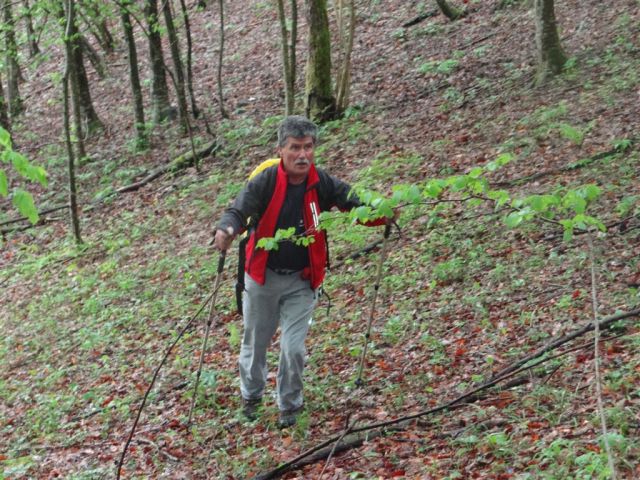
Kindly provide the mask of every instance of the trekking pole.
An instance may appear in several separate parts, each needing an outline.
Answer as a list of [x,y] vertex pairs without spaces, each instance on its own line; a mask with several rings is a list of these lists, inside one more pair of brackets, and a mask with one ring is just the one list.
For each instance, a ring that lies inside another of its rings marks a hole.
[[[160,363],[154,372],[152,379],[146,391],[139,408],[135,419],[128,437],[123,448],[117,467],[116,476],[116,480],[120,479],[123,464],[128,448],[132,441],[144,407],[161,369],[165,363],[174,348],[195,320],[210,301],[215,302],[215,298],[219,287],[219,282],[216,278],[216,288],[201,305],[197,312],[190,318],[167,349]],[[222,264],[224,260],[224,255],[222,255]]]
[[195,383],[194,390],[187,423],[187,427],[191,426],[192,415],[195,407],[199,382],[201,374],[207,343],[210,332],[211,326],[214,316],[214,311],[216,303],[218,291],[221,283],[222,273],[224,266],[226,254],[224,250],[220,252],[218,263],[216,280],[215,280],[213,296],[210,306],[209,314],[206,326],[206,330],[201,350],[198,369]]
[[382,275],[382,268],[386,257],[388,240],[392,226],[392,222],[387,223],[384,231],[383,240],[379,261],[377,267],[376,281],[375,281],[373,298],[365,336],[364,345],[359,363],[358,374],[355,383],[356,387],[359,387],[363,385],[362,375],[372,326],[373,319],[374,319],[376,303]]

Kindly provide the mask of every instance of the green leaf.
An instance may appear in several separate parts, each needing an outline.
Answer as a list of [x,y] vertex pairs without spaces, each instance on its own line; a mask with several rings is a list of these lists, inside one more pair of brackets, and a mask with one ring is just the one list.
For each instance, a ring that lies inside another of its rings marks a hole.
[[371,210],[371,208],[367,206],[363,205],[353,210],[353,216],[354,214],[356,220],[362,223],[364,223],[370,220]]
[[581,195],[588,201],[586,202],[591,202],[597,199],[601,194],[601,189],[596,185],[592,184],[588,184],[580,189]]
[[563,241],[567,242],[571,241],[573,237],[574,225],[573,221],[572,220],[564,219],[559,222],[564,228]]
[[515,157],[511,152],[505,152],[497,157],[494,161],[490,162],[486,165],[486,169],[492,172],[505,165],[512,161]]
[[483,169],[480,167],[474,167],[467,175],[470,177],[476,179],[474,178],[479,178],[482,174],[483,173]]
[[257,243],[257,248],[261,248],[268,251],[274,250],[278,250],[278,242],[272,237],[266,237],[259,239]]
[[0,169],[0,194],[5,198],[8,194],[8,181],[5,173],[4,170]]
[[444,180],[438,179],[435,179],[428,181],[423,191],[424,195],[430,198],[438,198],[442,192],[446,184]]
[[7,150],[12,148],[11,144],[11,140],[9,132],[5,129],[1,127],[0,128],[0,145],[4,146]]
[[486,193],[488,197],[496,202],[496,207],[500,207],[507,203],[510,199],[508,191],[503,190],[492,190]]
[[32,224],[36,224],[39,218],[33,199],[30,193],[21,189],[16,189],[13,194],[12,201],[14,205],[23,216],[27,217]]
[[27,159],[21,154],[17,152],[12,151],[8,153],[8,157],[12,163],[17,172],[24,177],[30,179],[29,172],[30,165]]
[[29,178],[33,181],[40,183],[44,187],[48,187],[48,182],[47,173],[45,169],[39,166],[32,165],[29,170]]
[[462,190],[467,187],[467,185],[471,182],[471,178],[465,175],[458,175],[460,176],[455,176],[447,178],[447,184],[450,185],[453,191],[458,191]]
[[519,211],[514,211],[516,212],[511,212],[505,219],[505,223],[508,227],[513,228],[517,227],[522,221],[523,221],[524,217],[523,213]]
[[562,202],[564,207],[567,208],[572,209],[576,214],[580,214],[585,212],[587,206],[587,202],[577,191],[571,190],[564,195]]

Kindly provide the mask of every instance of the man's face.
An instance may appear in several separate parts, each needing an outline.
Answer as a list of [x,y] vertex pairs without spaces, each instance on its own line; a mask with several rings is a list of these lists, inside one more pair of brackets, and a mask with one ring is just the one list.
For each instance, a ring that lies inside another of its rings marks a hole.
[[306,178],[314,158],[314,142],[312,136],[307,136],[300,138],[288,137],[284,146],[278,148],[278,153],[283,161],[284,168],[292,181],[299,181]]

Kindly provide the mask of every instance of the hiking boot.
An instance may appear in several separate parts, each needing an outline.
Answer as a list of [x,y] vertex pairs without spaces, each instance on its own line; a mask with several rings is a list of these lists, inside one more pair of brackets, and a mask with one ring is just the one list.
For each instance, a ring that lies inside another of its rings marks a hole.
[[248,421],[253,421],[257,419],[258,415],[258,411],[261,405],[262,400],[261,398],[255,399],[246,399],[242,398],[242,413]]
[[303,410],[303,406],[288,410],[281,410],[279,415],[278,424],[279,428],[286,428],[291,427],[295,425],[297,421],[297,417]]

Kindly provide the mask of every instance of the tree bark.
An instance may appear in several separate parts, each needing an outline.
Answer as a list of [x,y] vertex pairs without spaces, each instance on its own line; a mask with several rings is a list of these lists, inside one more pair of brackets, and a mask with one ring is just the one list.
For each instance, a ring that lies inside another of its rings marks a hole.
[[114,52],[115,46],[115,42],[108,28],[103,14],[94,2],[89,2],[85,1],[84,6],[86,13],[79,11],[81,17],[98,44],[106,54],[110,54]]
[[89,42],[83,34],[79,36],[80,45],[92,65],[100,78],[104,79],[106,75],[106,68],[102,60],[97,52]]
[[228,118],[229,116],[224,106],[224,99],[222,83],[222,75],[224,52],[225,35],[224,30],[225,26],[224,21],[224,0],[219,0],[220,18],[220,28],[219,32],[220,40],[220,45],[218,58],[217,79],[218,98],[220,111],[222,118]]
[[23,103],[19,91],[19,83],[21,76],[19,65],[17,61],[17,46],[15,36],[15,25],[11,8],[12,4],[12,0],[4,0],[3,9],[3,13],[5,37],[6,73],[7,73],[7,92],[10,117],[18,116],[23,110]]
[[152,90],[151,94],[152,108],[152,119],[155,124],[160,123],[171,116],[171,109],[169,101],[169,96],[163,57],[160,33],[158,29],[158,17],[157,0],[145,0],[144,12],[148,27],[148,35],[149,53],[152,72]]
[[134,104],[134,111],[136,134],[136,149],[140,150],[148,147],[148,141],[146,132],[142,91],[139,74],[137,52],[131,20],[128,8],[131,2],[123,2],[120,7],[121,21],[128,51],[129,73],[130,83]]
[[308,55],[306,70],[306,84],[305,89],[307,117],[318,122],[322,122],[336,118],[336,102],[332,91],[331,72],[331,49],[326,0],[307,0],[307,22],[309,26]]
[[296,53],[297,19],[297,4],[296,0],[291,0],[291,44],[289,44],[289,32],[286,25],[287,21],[284,5],[284,0],[277,0],[278,12],[281,30],[281,48],[283,67],[285,98],[285,115],[290,115],[294,114],[295,102]]
[[445,0],[435,0],[438,6],[442,12],[449,20],[454,21],[462,17],[464,12],[464,11],[452,6]]
[[536,34],[536,41],[538,57],[538,61],[536,79],[536,84],[540,85],[546,81],[549,76],[561,73],[567,60],[566,55],[561,45],[556,22],[554,4],[554,0],[535,0]]
[[9,132],[10,132],[10,125],[7,104],[5,100],[4,91],[2,79],[0,75],[0,126]]
[[186,122],[188,113],[185,91],[185,83],[184,70],[181,58],[178,39],[173,19],[173,15],[171,9],[171,0],[163,0],[163,14],[168,35],[171,54],[174,67],[174,75],[176,95],[178,103],[178,112],[179,120],[182,130],[186,132],[187,128]]
[[75,44],[77,36],[72,34],[75,30],[75,13],[74,0],[65,0],[66,14],[66,25],[64,39],[65,44],[66,60],[65,72],[63,82],[64,119],[65,141],[68,157],[68,171],[69,205],[71,225],[76,243],[79,244],[83,243],[80,232],[80,228],[77,201],[77,192],[75,174],[75,158],[71,138],[69,103],[69,85],[71,82],[71,94],[74,98],[74,106],[76,122],[78,122],[79,113],[79,95],[77,82],[76,59],[73,50],[80,50]]
[[185,0],[180,0],[181,10],[184,22],[186,42],[187,42],[187,66],[186,70],[187,76],[187,87],[190,98],[193,117],[198,118],[200,112],[197,105],[193,88],[193,72],[192,63],[193,51],[190,21],[186,5]]
[[27,37],[29,49],[29,54],[31,58],[39,54],[40,50],[38,45],[37,38],[34,28],[33,23],[33,19],[30,5],[28,0],[23,0],[25,25],[27,33]]
[[[87,133],[90,134],[101,128],[102,124],[94,108],[91,95],[88,77],[84,65],[82,49],[78,42],[74,40],[72,47],[73,74],[71,83],[72,89],[77,89],[77,96],[73,95],[74,103],[78,100],[82,120],[82,124]],[[69,28],[74,39],[79,37],[77,26],[74,21]],[[78,136],[82,132],[78,129]]]
[[356,20],[354,0],[348,0],[349,18],[349,26],[345,36],[344,18],[342,5],[342,1],[338,2],[339,28],[341,39],[340,45],[342,52],[340,70],[338,78],[336,83],[337,87],[337,104],[336,109],[338,115],[342,115],[349,104],[349,100],[351,77],[351,57],[355,33],[355,28]]

